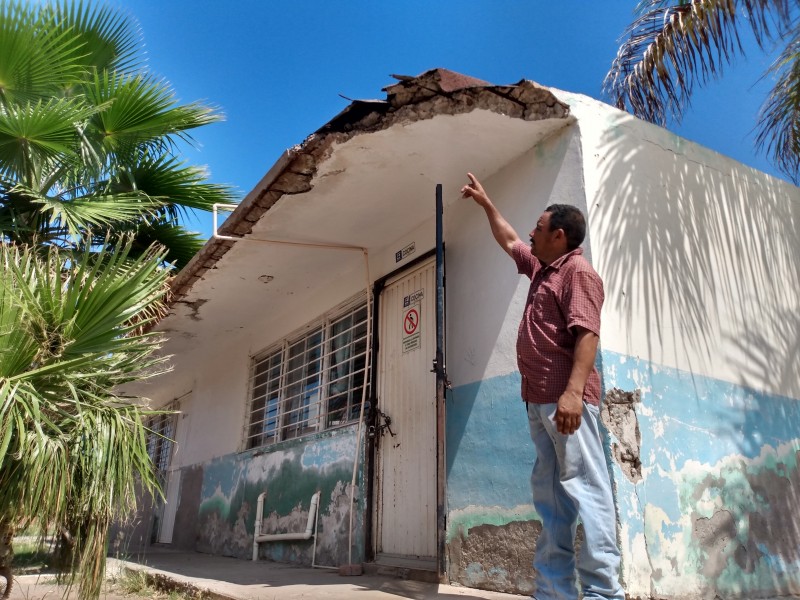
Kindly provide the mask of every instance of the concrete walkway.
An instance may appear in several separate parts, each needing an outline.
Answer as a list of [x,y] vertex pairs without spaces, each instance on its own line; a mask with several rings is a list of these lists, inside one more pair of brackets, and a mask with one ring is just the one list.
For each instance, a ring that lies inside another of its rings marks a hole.
[[296,599],[369,600],[407,598],[417,600],[439,599],[466,600],[474,599],[495,600],[522,600],[520,596],[453,586],[400,579],[377,575],[342,577],[334,570],[305,568],[265,561],[256,562],[197,553],[151,548],[145,556],[129,561],[109,560],[108,572],[112,574],[122,568],[143,569],[152,574],[174,582],[210,592],[212,597],[233,600],[292,600]]

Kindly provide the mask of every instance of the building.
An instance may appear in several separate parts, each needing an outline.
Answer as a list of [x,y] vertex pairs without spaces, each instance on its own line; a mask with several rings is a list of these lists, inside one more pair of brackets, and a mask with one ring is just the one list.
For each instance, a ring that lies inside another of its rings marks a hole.
[[[492,238],[481,211],[458,195],[468,169],[480,177],[503,214],[524,236],[548,203],[575,203],[587,213],[589,229],[584,251],[605,281],[606,295],[599,355],[609,463],[614,484],[625,590],[634,598],[769,597],[800,591],[800,534],[798,520],[800,425],[800,301],[800,190],[585,96],[545,88],[529,81],[500,87],[444,70],[433,70],[386,87],[386,101],[356,101],[301,144],[286,151],[175,282],[171,313],[155,329],[169,336],[163,351],[173,355],[174,371],[131,389],[180,413],[156,425],[177,443],[152,445],[163,466],[168,502],[144,510],[124,541],[129,549],[155,541],[187,549],[251,559],[258,498],[264,491],[262,533],[305,533],[313,494],[320,492],[316,535],[306,540],[272,541],[257,546],[259,558],[331,566],[367,561],[474,587],[529,594],[533,582],[530,564],[540,524],[530,502],[529,475],[534,459],[516,372],[515,339],[528,285]],[[437,189],[442,184],[441,239],[437,252]]]

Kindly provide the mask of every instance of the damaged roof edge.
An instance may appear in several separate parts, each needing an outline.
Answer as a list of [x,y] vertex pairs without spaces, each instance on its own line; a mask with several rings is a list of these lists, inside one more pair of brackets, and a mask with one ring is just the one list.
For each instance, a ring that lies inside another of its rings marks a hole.
[[[233,245],[234,241],[217,239],[212,235],[198,253],[194,255],[186,265],[173,279],[170,284],[171,296],[169,305],[186,295],[193,284],[204,275],[207,270],[214,267],[216,263]],[[296,154],[296,146],[284,151],[279,158],[259,182],[237,206],[225,221],[219,227],[218,233],[228,235],[233,224],[247,218],[251,208],[263,191],[267,190],[272,183],[286,168]]]
[[[261,180],[230,215],[219,229],[219,233],[229,237],[243,237],[250,234],[255,224],[284,194],[300,194],[309,191],[318,166],[331,155],[334,145],[344,142],[356,135],[384,130],[398,124],[407,124],[441,115],[461,114],[481,109],[525,120],[562,119],[570,121],[569,106],[557,98],[549,89],[525,79],[516,84],[497,86],[444,69],[433,69],[415,77],[392,75],[399,82],[385,88],[387,100],[354,101],[301,144],[286,150]],[[222,258],[236,242],[212,237],[171,282],[170,305],[184,297],[198,280]]]

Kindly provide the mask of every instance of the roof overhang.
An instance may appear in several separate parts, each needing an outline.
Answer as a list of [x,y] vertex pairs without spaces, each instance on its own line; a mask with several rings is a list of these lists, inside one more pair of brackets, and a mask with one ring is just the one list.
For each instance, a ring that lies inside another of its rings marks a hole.
[[495,86],[443,70],[434,70],[387,88],[387,101],[356,101],[301,144],[285,152],[258,185],[227,219],[219,233],[232,239],[211,239],[174,281],[170,314],[154,328],[169,334],[164,351],[174,356],[175,369],[190,365],[192,352],[229,333],[250,325],[270,307],[287,306],[287,296],[297,301],[338,275],[345,251],[320,252],[317,248],[259,243],[255,240],[282,240],[300,243],[353,246],[376,252],[433,217],[435,186],[442,183],[447,199],[456,199],[470,169],[481,179],[492,175],[574,120],[568,110],[549,90],[527,80],[510,86]]

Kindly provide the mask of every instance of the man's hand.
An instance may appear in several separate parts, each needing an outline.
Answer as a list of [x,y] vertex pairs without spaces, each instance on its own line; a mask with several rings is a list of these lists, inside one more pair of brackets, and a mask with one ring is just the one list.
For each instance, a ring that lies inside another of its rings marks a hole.
[[477,204],[483,208],[486,213],[493,235],[498,244],[502,247],[505,252],[512,256],[513,245],[520,239],[515,231],[502,216],[489,198],[480,182],[472,173],[466,173],[471,182],[461,188],[462,198],[472,198]]
[[557,404],[557,410],[555,414],[555,422],[558,433],[567,435],[571,435],[580,427],[581,423],[583,404],[582,396],[579,392],[567,389],[559,398]]
[[463,199],[470,197],[480,205],[485,207],[486,205],[491,203],[483,187],[476,177],[471,173],[467,173],[468,178],[470,179],[470,183],[462,187],[461,191]]
[[559,433],[569,435],[573,434],[579,427],[581,423],[583,404],[583,393],[586,382],[593,367],[599,339],[596,333],[581,326],[576,326],[576,339],[572,371],[565,391],[558,399],[555,423]]

